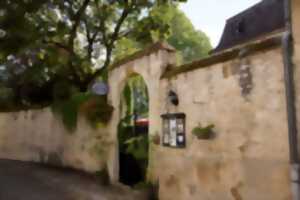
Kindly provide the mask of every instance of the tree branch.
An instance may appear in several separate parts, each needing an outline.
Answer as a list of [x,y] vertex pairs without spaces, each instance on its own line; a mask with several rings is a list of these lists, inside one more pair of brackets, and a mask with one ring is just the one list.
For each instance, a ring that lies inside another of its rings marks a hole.
[[[106,35],[105,28],[103,25],[102,27],[100,26],[103,35],[103,39],[105,44],[106,50],[106,56],[105,61],[102,68],[99,69],[95,71],[95,73],[89,78],[89,82],[93,80],[98,76],[104,73],[105,72],[107,72],[107,68],[108,68],[111,62],[111,58],[112,52],[114,45],[115,41],[118,40],[119,36],[120,30],[123,24],[130,13],[132,6],[127,4],[127,5],[123,10],[121,15],[110,38],[110,40],[107,40]],[[127,1],[126,1],[127,3],[129,2]]]
[[69,40],[68,45],[72,50],[73,52],[74,48],[74,41],[76,37],[77,29],[80,23],[80,20],[86,9],[90,2],[90,0],[85,0],[80,8],[75,15],[73,19],[73,25],[70,33],[70,37]]
[[84,0],[83,4],[81,6],[75,14],[72,19],[73,23],[70,33],[69,39],[68,42],[68,48],[70,49],[71,53],[70,57],[69,55],[69,60],[68,64],[70,68],[72,77],[73,77],[73,81],[77,83],[79,85],[81,85],[81,81],[82,81],[79,73],[78,70],[80,70],[73,65],[72,60],[75,55],[74,46],[74,44],[77,32],[78,26],[79,28],[81,18],[84,13],[90,2],[90,0]]
[[86,38],[88,43],[87,48],[87,56],[90,61],[92,57],[93,48],[93,44],[94,42],[92,38],[88,24],[86,20],[84,19],[83,18],[84,27],[85,25]]
[[65,50],[71,54],[72,53],[69,47],[61,43],[52,41],[45,41],[44,39],[43,43],[46,44],[56,46],[54,47],[60,48]]
[[118,37],[121,27],[123,24],[125,20],[129,14],[131,9],[131,6],[129,5],[127,5],[124,9],[117,23],[113,33],[111,37],[110,44],[112,47],[114,44],[114,43],[118,38]]

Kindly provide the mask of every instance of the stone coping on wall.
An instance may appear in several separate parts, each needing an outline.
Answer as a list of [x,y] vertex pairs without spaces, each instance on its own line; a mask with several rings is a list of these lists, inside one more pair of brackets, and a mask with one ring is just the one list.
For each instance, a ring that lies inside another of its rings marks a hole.
[[190,63],[175,67],[170,68],[165,71],[161,77],[161,79],[170,78],[174,77],[179,74],[188,72],[197,69],[209,67],[215,64],[225,62],[229,60],[231,60],[238,57],[241,57],[253,54],[260,51],[272,49],[280,46],[283,33],[285,32],[281,31],[273,34],[267,37],[261,38],[261,39],[246,43],[247,44],[240,45],[233,48],[229,49],[223,51],[209,56],[200,60],[195,61]]
[[169,52],[176,52],[176,49],[170,45],[168,43],[159,41],[149,46],[144,49],[122,59],[118,61],[117,61],[110,66],[110,70],[112,70],[123,65],[132,61],[149,55],[160,50],[165,50]]

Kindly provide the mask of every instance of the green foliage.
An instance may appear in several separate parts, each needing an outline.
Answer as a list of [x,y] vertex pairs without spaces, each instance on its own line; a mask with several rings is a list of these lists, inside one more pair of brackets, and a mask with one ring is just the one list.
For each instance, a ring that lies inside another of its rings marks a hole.
[[73,131],[76,129],[77,125],[79,109],[81,104],[86,101],[89,97],[88,95],[84,94],[78,94],[71,96],[71,98],[69,99],[55,101],[53,105],[52,106],[52,111],[53,109],[54,113],[59,114],[65,126],[68,130]]
[[190,21],[184,13],[174,6],[170,11],[171,15],[170,30],[172,34],[167,40],[170,44],[180,51],[184,63],[185,62],[190,62],[196,59],[199,59],[203,57],[207,56],[212,47],[209,39],[205,33],[199,30],[196,30]]
[[14,110],[15,105],[14,104],[14,94],[12,90],[13,89],[11,89],[1,86],[0,89],[0,112],[5,112]]
[[149,101],[148,92],[147,86],[144,80],[140,75],[134,74],[127,81],[123,91],[122,98],[121,106],[122,106],[121,110],[126,109],[124,113],[125,116],[127,116],[123,118],[128,121],[125,122],[132,125],[133,119],[134,116],[139,117],[147,117],[148,115],[148,105]]
[[83,113],[88,121],[92,127],[96,128],[108,123],[111,118],[112,113],[113,111],[113,107],[108,104],[107,105],[106,98],[103,96],[92,96],[92,97],[82,104],[81,111],[81,113]]
[[[169,36],[170,32],[170,24],[171,20],[170,9],[170,4],[165,4],[163,5],[155,5],[151,11],[150,9],[149,15],[141,20],[137,22],[137,27],[134,31],[131,36],[133,36],[136,40],[142,44],[148,43],[152,43],[157,41],[166,39]],[[144,31],[147,30],[149,31]]]
[[205,127],[201,127],[203,126],[199,125],[192,130],[192,134],[199,138],[200,139],[208,139],[212,136],[214,132],[213,133],[213,128],[216,126],[212,124]]
[[148,145],[149,147],[148,139],[148,135],[143,135],[139,136],[130,138],[129,139],[125,141],[125,143],[127,146],[126,153],[129,154],[134,155],[132,156],[138,160],[147,160],[148,158]]
[[[148,18],[145,18],[139,22],[138,28],[130,35],[125,39],[119,41],[116,45],[116,59],[120,59],[133,53],[144,48],[147,44],[152,43],[156,41],[163,40],[167,40],[169,44],[170,44],[177,49],[179,53],[178,58],[179,63],[185,62],[184,63],[193,61],[193,60],[202,58],[208,55],[209,52],[212,48],[210,41],[206,34],[201,31],[195,29],[191,22],[183,12],[175,5],[165,5],[161,6],[155,6],[151,11]],[[150,27],[160,27],[152,31]],[[143,31],[150,29],[150,31]]]
[[56,101],[52,106],[52,110],[60,116],[66,128],[71,132],[75,130],[77,126],[78,119],[79,113],[83,113],[86,118],[91,125],[91,126],[96,128],[98,123],[107,123],[111,116],[113,110],[112,106],[108,105],[103,97],[97,96],[87,93],[77,93],[73,95],[69,99]]
[[148,148],[149,150],[148,134],[141,135],[137,136],[135,134],[134,127],[130,126],[126,123],[127,119],[126,118],[121,120],[118,126],[118,131],[119,151],[123,153],[130,155],[138,161],[140,167],[143,172],[144,175],[146,175],[147,168],[148,164],[148,159],[149,155]]
[[132,94],[131,89],[129,84],[126,84],[126,85],[123,92],[124,99],[126,107],[126,116],[131,116],[132,114]]
[[[47,86],[51,87],[55,81],[62,78],[69,82],[82,91],[86,91],[90,82],[98,76],[107,77],[107,69],[110,64],[112,59],[119,56],[118,50],[114,52],[116,44],[121,40],[125,43],[125,47],[130,44],[124,38],[130,35],[134,38],[142,38],[149,41],[159,35],[163,35],[168,31],[165,24],[158,22],[158,12],[154,10],[159,7],[185,1],[179,0],[145,0],[141,1],[81,0],[64,1],[58,0],[42,0],[38,1],[26,0],[10,1],[12,0],[2,0],[0,3],[0,65],[4,66],[6,70],[12,72],[6,74],[9,78],[9,82],[15,93],[22,99],[23,93],[17,93],[21,90],[25,88],[21,85],[26,85],[28,92],[26,92],[28,104],[35,99],[31,98],[32,94],[38,93]],[[140,35],[144,32],[149,32],[148,39],[144,35]],[[38,85],[37,89],[32,85]],[[125,48],[124,51],[129,50]],[[52,98],[51,95],[48,100]]]
[[143,45],[135,40],[131,39],[126,37],[127,38],[123,38],[118,41],[117,40],[116,47],[114,50],[113,57],[114,60],[120,60],[126,57],[131,55],[140,50],[143,48]]
[[53,92],[52,90],[54,101],[64,101],[68,99],[78,92],[76,88],[69,82],[64,80],[59,80],[61,81],[56,81],[53,87]]
[[121,109],[123,115],[125,115],[121,120],[118,125],[118,131],[119,151],[124,154],[136,160],[139,166],[142,171],[144,178],[146,178],[146,173],[148,164],[149,150],[149,139],[147,133],[140,133],[134,126],[134,120],[135,120],[141,117],[148,117],[148,102],[149,100],[147,87],[142,77],[134,73],[127,81],[123,91],[123,97],[121,100]]

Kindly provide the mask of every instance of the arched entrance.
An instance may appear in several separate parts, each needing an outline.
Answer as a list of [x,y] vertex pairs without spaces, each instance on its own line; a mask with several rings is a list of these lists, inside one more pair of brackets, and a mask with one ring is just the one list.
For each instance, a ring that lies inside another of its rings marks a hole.
[[[120,106],[120,102],[122,102],[123,95],[122,94],[125,88],[128,78],[132,77],[133,74],[138,74],[142,76],[147,86],[149,99],[149,112],[148,116],[149,126],[149,136],[150,138],[155,134],[161,130],[161,103],[164,97],[160,93],[160,88],[164,86],[161,81],[161,76],[169,66],[176,66],[176,50],[166,44],[159,42],[150,46],[144,50],[140,51],[129,57],[117,62],[110,68],[108,78],[109,91],[108,100],[114,108],[114,111],[109,126],[109,130],[113,143],[114,144],[110,150],[107,163],[110,179],[112,183],[118,183],[120,180],[120,171],[125,169],[120,164],[118,133],[118,128],[121,120],[124,116],[125,109],[124,106]],[[151,169],[148,173],[149,180],[153,178]],[[149,161],[151,166],[154,162],[152,156]]]
[[149,138],[148,134],[149,126],[148,118],[149,108],[149,99],[147,86],[142,76],[133,73],[126,81],[125,86],[121,94],[120,111],[120,120],[118,126],[119,161],[119,181],[124,184],[132,186],[137,185],[135,184],[146,182],[146,177],[148,164],[149,146]]

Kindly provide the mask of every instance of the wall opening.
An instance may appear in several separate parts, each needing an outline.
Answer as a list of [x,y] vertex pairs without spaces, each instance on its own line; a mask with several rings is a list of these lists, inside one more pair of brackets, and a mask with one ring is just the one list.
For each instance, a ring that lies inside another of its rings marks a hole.
[[121,117],[118,126],[119,157],[119,181],[124,184],[131,186],[141,183],[146,182],[146,177],[148,164],[149,146],[149,138],[148,134],[149,126],[148,118],[149,102],[148,90],[144,80],[140,75],[134,74],[127,79],[125,86],[123,90],[120,105]]

